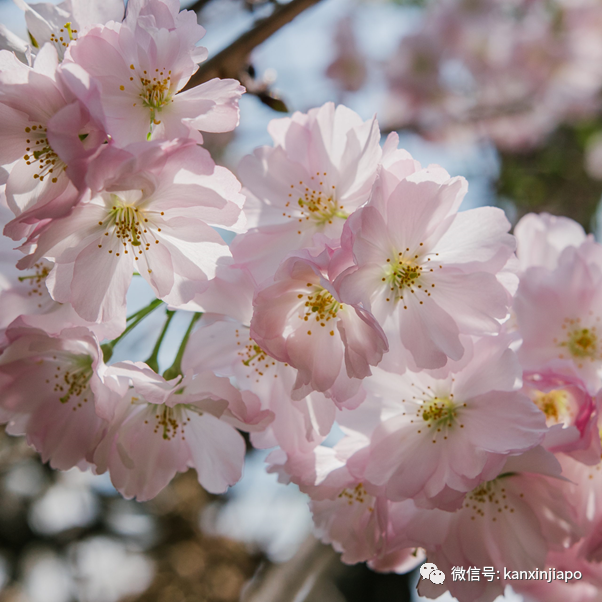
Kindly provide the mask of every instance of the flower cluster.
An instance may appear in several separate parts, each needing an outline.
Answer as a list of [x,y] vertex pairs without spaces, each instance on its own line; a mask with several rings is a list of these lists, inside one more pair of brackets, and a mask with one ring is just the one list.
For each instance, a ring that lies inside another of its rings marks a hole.
[[[90,467],[99,473],[108,470],[117,489],[127,497],[152,498],[179,472],[195,466],[202,485],[211,492],[223,492],[241,477],[246,444],[237,430],[262,430],[273,417],[254,394],[239,392],[227,379],[202,368],[182,373],[180,356],[165,379],[146,365],[127,362],[106,365],[115,344],[163,301],[176,310],[206,290],[220,263],[232,254],[213,226],[239,231],[243,226],[241,185],[232,173],[216,165],[202,144],[202,131],[226,132],[238,125],[238,100],[244,90],[236,80],[215,79],[182,91],[208,52],[196,44],[204,33],[192,11],[180,11],[178,0],[130,0],[126,12],[121,0],[99,3],[72,0],[56,6],[49,4],[23,5],[32,44],[0,51],[0,137],[4,234],[21,243],[20,252],[3,251],[2,310],[0,348],[0,413],[9,433],[24,435],[53,468]],[[147,280],[158,300],[126,319],[126,294],[134,273]],[[156,365],[156,353],[147,360]]]
[[602,87],[600,24],[602,13],[600,3],[593,1],[576,2],[571,0],[519,0],[507,2],[493,0],[451,1],[428,3],[423,26],[419,31],[403,38],[396,53],[390,58],[387,70],[391,94],[389,106],[392,119],[401,126],[410,123],[428,136],[439,138],[455,136],[490,138],[500,148],[511,150],[529,148],[537,144],[560,124],[578,118],[589,117],[598,112],[598,96]]
[[[241,389],[255,393],[276,417],[265,433],[250,435],[255,447],[278,447],[268,455],[269,468],[284,482],[295,482],[310,498],[314,520],[324,542],[332,544],[346,563],[366,562],[376,570],[405,572],[426,559],[450,576],[452,567],[493,567],[527,571],[549,567],[580,572],[594,592],[601,582],[596,555],[601,454],[599,408],[601,399],[602,351],[599,300],[602,289],[602,247],[571,220],[544,215],[523,217],[512,236],[504,212],[491,206],[458,212],[468,184],[435,165],[424,168],[398,145],[395,133],[380,147],[377,121],[364,121],[344,107],[329,105],[270,123],[274,146],[260,148],[241,162],[240,170],[250,231],[237,236],[232,245],[234,263],[217,276],[222,292],[244,289],[247,309],[218,297],[197,297],[198,307],[213,313],[203,317],[187,351],[188,361],[212,364],[219,374],[231,377]],[[448,589],[463,602],[490,602],[504,591],[505,579],[420,583],[419,592],[434,599]],[[539,592],[525,581],[524,590],[544,601],[564,589],[564,582],[538,584]],[[335,421],[344,435],[333,447],[326,437]]]
[[[151,499],[178,473],[194,467],[203,488],[221,493],[240,478],[245,454],[244,430],[255,447],[269,449],[269,470],[307,492],[320,537],[340,551],[344,562],[366,562],[376,570],[404,572],[426,559],[449,576],[452,567],[495,567],[526,571],[551,567],[583,573],[583,600],[601,584],[601,495],[599,410],[602,394],[602,247],[569,219],[530,215],[520,221],[513,236],[503,211],[489,206],[459,212],[468,183],[435,165],[423,167],[390,135],[382,147],[378,122],[331,103],[269,124],[273,142],[243,159],[236,176],[216,165],[202,145],[201,131],[227,131],[237,126],[240,85],[232,80],[214,80],[182,92],[204,51],[195,45],[203,32],[192,13],[179,11],[178,0],[129,0],[125,19],[113,2],[95,13],[74,0],[57,7],[37,5],[26,12],[34,46],[17,53],[0,50],[0,112],[5,234],[21,243],[18,262],[11,249],[0,249],[0,419],[10,434],[23,435],[54,468],[108,471],[115,486],[126,498]],[[147,362],[110,362],[114,347],[153,310],[166,304],[166,323]],[[446,589],[465,602],[490,602],[503,591],[504,580],[421,582],[420,593],[436,598]],[[159,375],[157,353],[176,309],[195,312],[172,366]],[[157,299],[126,318],[126,294],[134,273],[147,280]],[[543,600],[564,595],[564,582],[530,584],[529,594]],[[238,233],[228,247],[213,226]],[[336,422],[343,434],[333,447],[326,440]]]

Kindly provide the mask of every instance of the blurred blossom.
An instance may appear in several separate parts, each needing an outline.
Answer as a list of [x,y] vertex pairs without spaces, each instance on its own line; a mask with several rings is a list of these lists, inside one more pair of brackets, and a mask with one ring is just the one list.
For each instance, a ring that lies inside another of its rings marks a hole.
[[73,545],[71,549],[72,555],[73,569],[77,576],[76,581],[77,592],[79,599],[88,602],[116,602],[127,595],[141,594],[150,584],[154,574],[154,567],[152,561],[140,553],[131,550],[125,545],[107,537],[96,537]]
[[328,67],[326,71],[326,75],[337,82],[341,89],[348,92],[355,92],[362,88],[367,78],[367,68],[366,59],[358,45],[353,26],[353,19],[350,15],[346,15],[337,25],[334,40],[336,51],[336,55],[335,59]]
[[32,528],[39,533],[47,535],[56,534],[71,528],[87,526],[95,520],[98,514],[98,500],[89,488],[85,479],[79,479],[79,471],[75,469],[67,473],[39,499],[34,502],[30,509],[29,521]]
[[24,562],[24,591],[27,602],[68,602],[72,600],[73,592],[72,582],[68,569],[63,561],[53,551],[44,549],[30,551]]
[[[430,4],[426,11],[423,27],[418,33],[403,38],[397,52],[389,60],[388,75],[391,94],[388,111],[397,128],[409,124],[431,138],[446,139],[464,136],[492,138],[499,148],[514,150],[536,146],[561,123],[590,115],[598,110],[597,96],[602,84],[602,38],[599,34],[602,17],[602,6],[599,2],[563,0],[548,2],[541,0],[515,0],[503,3],[492,0],[447,0]],[[449,77],[450,64],[461,77]]]
[[7,490],[17,496],[28,498],[33,497],[39,494],[45,486],[47,481],[42,467],[39,462],[32,459],[28,459],[13,466],[7,474],[5,478],[4,485]]

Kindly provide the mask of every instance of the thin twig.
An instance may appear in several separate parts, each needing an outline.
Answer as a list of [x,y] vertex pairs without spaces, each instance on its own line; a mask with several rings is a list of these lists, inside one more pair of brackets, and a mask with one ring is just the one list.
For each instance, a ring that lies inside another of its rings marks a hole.
[[286,4],[281,5],[268,17],[257,22],[253,28],[243,34],[229,46],[202,65],[192,77],[184,89],[187,90],[216,77],[225,78],[238,78],[240,72],[244,67],[248,56],[253,49],[259,45],[305,10],[318,3],[321,0],[292,0]]

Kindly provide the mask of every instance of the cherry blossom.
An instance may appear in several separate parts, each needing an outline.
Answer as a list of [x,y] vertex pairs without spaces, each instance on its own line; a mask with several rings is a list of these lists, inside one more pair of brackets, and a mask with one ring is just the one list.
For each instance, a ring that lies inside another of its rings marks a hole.
[[[311,497],[310,506],[320,539],[342,553],[341,560],[346,563],[367,562],[370,567],[380,571],[394,571],[402,573],[411,570],[424,559],[424,553],[416,547],[440,544],[445,536],[447,519],[439,517],[448,513],[436,510],[426,513],[417,507],[412,500],[392,502],[385,497],[383,487],[374,486],[363,476],[350,472],[346,462],[365,446],[365,440],[356,434],[343,439],[333,447],[317,446],[312,449],[290,451],[285,454],[280,450],[273,452],[267,459],[271,464],[270,471],[279,473],[281,480],[288,477]],[[359,409],[346,413],[367,415],[363,404]]]
[[57,5],[49,3],[28,4],[23,0],[13,0],[24,12],[28,30],[35,48],[41,48],[48,42],[56,48],[61,61],[69,44],[85,31],[88,27],[98,24],[103,24],[109,21],[122,21],[124,14],[124,0],[105,0],[101,2],[86,0],[67,0]]
[[254,301],[254,314],[251,323],[251,336],[269,355],[296,368],[299,373],[294,387],[296,396],[302,397],[310,390],[322,391],[340,403],[356,398],[360,380],[370,374],[370,367],[378,364],[387,348],[386,337],[372,315],[356,304],[348,304],[337,293],[327,276],[329,253],[325,250],[317,259],[307,252],[300,256],[294,256],[284,261],[275,276],[274,283],[258,291]]
[[415,369],[440,368],[450,359],[457,360],[465,353],[459,334],[495,334],[500,331],[500,321],[507,317],[512,284],[504,270],[513,256],[514,240],[508,233],[509,224],[500,209],[485,207],[458,213],[458,208],[468,186],[462,177],[450,178],[446,171],[436,166],[414,172],[398,181],[397,172],[400,166],[412,167],[405,161],[399,161],[389,175],[384,167],[381,171],[382,188],[375,191],[369,204],[357,211],[348,221],[342,242],[343,250],[353,254],[354,264],[339,276],[334,284],[340,295],[353,303],[360,303],[372,312],[389,337],[391,352],[384,358],[388,366],[402,372],[409,365]]
[[[313,500],[310,505],[318,532],[323,543],[332,544],[335,550],[342,553],[341,561],[351,564],[370,560],[372,565],[387,556],[388,515],[389,502],[383,497],[376,495],[378,488],[371,491],[370,484],[361,483],[346,471],[343,465],[338,471],[346,474],[347,479],[341,482],[344,478],[342,474],[336,477],[339,492],[334,499]],[[417,565],[420,558],[414,558],[412,564]]]
[[6,289],[0,291],[0,304],[3,310],[0,319],[0,329],[4,329],[19,317],[21,324],[40,329],[52,336],[59,335],[65,328],[80,326],[87,328],[101,340],[105,338],[116,338],[125,328],[125,316],[121,315],[109,321],[98,324],[89,322],[80,317],[69,303],[58,303],[51,297],[46,284],[46,280],[53,267],[52,262],[43,259],[15,278]]
[[[17,217],[5,228],[5,233],[17,240],[29,234],[38,221],[58,217],[68,212],[78,201],[84,173],[90,160],[106,139],[103,114],[99,110],[99,94],[96,85],[81,67],[74,65],[58,67],[58,58],[53,46],[47,45],[38,53],[33,68],[23,64],[7,51],[0,51],[0,117],[5,125],[0,134],[1,147],[0,164],[8,164],[9,176],[6,185],[6,197],[9,207]],[[97,110],[93,114],[84,106],[83,101]]]
[[238,124],[238,100],[245,89],[235,80],[216,78],[186,91],[181,91],[197,68],[196,62],[207,58],[206,49],[196,49],[195,43],[204,35],[204,29],[196,23],[196,14],[190,11],[174,15],[175,2],[151,1],[133,3],[123,23],[95,27],[69,46],[66,59],[78,63],[100,84],[103,108],[107,118],[108,130],[116,143],[122,146],[148,139],[169,139],[193,136],[198,140],[202,140],[197,131],[219,132],[230,131]]
[[7,330],[8,345],[0,356],[0,388],[2,392],[0,415],[8,433],[14,435],[26,435],[28,441],[53,468],[65,470],[91,461],[92,455],[106,428],[107,422],[97,415],[96,404],[108,404],[119,391],[104,384],[105,369],[98,341],[92,333],[83,327],[66,329],[57,336],[50,336],[40,329],[28,327],[17,319]]
[[378,125],[375,119],[364,122],[356,113],[341,105],[335,108],[334,103],[328,103],[305,114],[295,112],[292,117],[271,121],[268,130],[274,141],[274,147],[262,147],[243,159],[238,170],[246,198],[245,209],[251,230],[233,242],[233,255],[238,263],[247,267],[259,282],[271,277],[289,252],[312,246],[312,237],[318,232],[331,239],[339,239],[346,218],[368,200],[381,154]]
[[[363,421],[360,428],[369,430],[370,443],[367,455],[348,461],[351,472],[361,465],[361,474],[372,483],[383,487],[387,497],[393,501],[413,498],[417,503],[449,509],[460,503],[465,493],[499,473],[508,455],[525,452],[540,443],[547,430],[543,413],[515,388],[520,369],[516,357],[503,338],[483,338],[472,344],[466,340],[467,351],[466,358],[450,364],[448,374],[412,373],[408,371],[403,376],[375,369],[372,377],[363,381],[369,397],[363,404],[372,404],[378,423]],[[350,428],[357,428],[356,419]]]
[[577,378],[550,372],[526,373],[524,377],[524,391],[544,414],[550,430],[546,435],[544,446],[555,453],[563,452],[580,461],[591,465],[598,464],[602,455],[602,451],[598,426],[598,416],[600,401],[599,392],[595,399],[590,396],[584,384]]
[[338,22],[335,37],[335,43],[337,51],[335,59],[328,67],[325,74],[330,78],[336,81],[342,90],[352,92],[358,91],[365,84],[368,72],[366,63],[366,59],[359,48],[353,27],[353,18],[349,15]]
[[522,341],[519,357],[525,369],[532,370],[555,369],[570,374],[574,372],[583,380],[591,393],[595,393],[601,385],[599,373],[602,357],[598,331],[602,313],[600,286],[602,275],[602,247],[591,241],[587,241],[579,247],[567,247],[560,255],[557,266],[553,271],[540,267],[533,267],[527,270],[521,280],[514,303],[514,309]]
[[524,216],[515,226],[514,232],[517,242],[517,255],[522,272],[530,267],[539,266],[552,270],[557,267],[560,254],[567,246],[579,247],[587,238],[582,226],[573,220],[565,217],[554,216],[547,213],[535,214],[531,213]]
[[[200,485],[213,494],[223,493],[241,478],[248,445],[269,450],[268,471],[307,494],[318,537],[349,563],[363,562],[376,571],[408,572],[426,559],[448,575],[445,583],[419,582],[419,593],[434,598],[447,590],[463,602],[493,602],[507,584],[504,580],[454,581],[451,568],[488,567],[523,571],[546,567],[582,572],[585,581],[569,591],[562,584],[518,587],[535,598],[593,600],[602,586],[602,455],[600,405],[602,398],[602,248],[576,221],[543,213],[523,216],[512,235],[503,210],[489,206],[460,212],[469,184],[437,165],[421,166],[391,133],[382,145],[379,123],[331,102],[269,123],[272,143],[243,158],[238,171],[242,184],[203,149],[203,132],[228,132],[237,127],[242,86],[234,79],[214,79],[198,85],[194,75],[209,53],[197,44],[205,32],[193,13],[174,0],[66,0],[58,5],[15,2],[25,11],[31,46],[0,26],[0,215],[6,237],[0,243],[0,420],[9,435],[22,435],[51,467],[107,473],[120,495],[142,501],[156,497],[177,474],[195,468]],[[436,137],[488,137],[505,149],[537,145],[560,121],[597,111],[602,83],[602,39],[588,21],[602,22],[596,1],[546,3],[516,0],[504,7],[496,0],[430,2],[423,29],[405,36],[387,76],[396,99],[390,113]],[[123,360],[107,366],[117,345],[164,301],[165,321],[146,363]],[[362,86],[366,68],[347,18],[338,24],[338,56],[327,72],[349,92]],[[158,374],[178,310],[195,312],[170,369]],[[142,310],[127,312],[133,277],[153,298]],[[589,168],[596,174],[600,142],[593,136]]]
[[[465,568],[490,566],[503,567],[511,571],[543,569],[549,550],[561,551],[575,542],[581,535],[575,512],[567,502],[561,482],[545,470],[541,475],[539,461],[532,465],[532,457],[525,456],[509,460],[499,476],[479,485],[468,493],[461,509],[453,513],[440,513],[439,517],[447,518],[446,536],[442,544],[426,550],[428,561],[436,564],[446,575],[450,575],[453,565]],[[478,581],[467,581],[447,579],[443,585],[437,586],[424,579],[419,584],[419,594],[435,598],[448,589],[451,594],[466,602],[491,602],[503,593],[504,583],[503,577],[492,581],[483,578]]]
[[169,483],[176,473],[195,467],[201,485],[211,493],[222,493],[241,478],[246,443],[236,429],[257,430],[264,428],[272,419],[271,412],[261,410],[259,400],[251,393],[241,394],[226,379],[207,372],[192,374],[167,381],[142,363],[122,362],[109,367],[109,375],[129,382],[129,388],[118,403],[111,400],[100,408],[100,413],[112,422],[94,457],[97,472],[109,471],[113,484],[128,499],[134,497],[140,501],[153,498]]
[[213,315],[202,319],[197,330],[190,336],[182,364],[184,372],[212,369],[217,375],[230,377],[240,390],[253,392],[262,402],[262,407],[274,413],[274,420],[264,431],[254,432],[250,434],[254,447],[265,448],[279,446],[286,451],[295,452],[300,451],[307,452],[323,441],[330,431],[335,417],[335,404],[321,393],[313,391],[300,400],[292,399],[291,394],[296,378],[296,370],[291,366],[269,356],[250,336],[249,326],[222,316]]
[[138,271],[151,285],[157,296],[176,306],[187,302],[207,287],[207,279],[213,277],[218,259],[228,254],[228,247],[208,223],[227,227],[237,223],[241,203],[236,180],[230,172],[214,165],[207,152],[189,140],[185,141],[146,143],[130,147],[126,150],[109,149],[91,166],[88,181],[95,191],[87,201],[78,205],[68,216],[53,221],[38,234],[36,251],[22,263],[22,268],[32,265],[43,256],[56,262],[46,283],[54,299],[62,303],[70,302],[80,316],[89,321],[108,321],[125,311],[125,295],[134,271]]
[[595,2],[568,2],[560,0],[551,4],[519,0],[510,6],[486,0],[474,4],[452,0],[428,5],[422,27],[417,32],[402,38],[397,51],[389,58],[387,72],[391,94],[388,103],[389,120],[397,127],[410,124],[429,138],[478,140],[484,138],[492,139],[499,148],[510,150],[526,149],[540,144],[561,122],[595,113],[597,108],[595,99],[602,85],[602,72],[599,67],[602,48],[599,37],[600,6]]

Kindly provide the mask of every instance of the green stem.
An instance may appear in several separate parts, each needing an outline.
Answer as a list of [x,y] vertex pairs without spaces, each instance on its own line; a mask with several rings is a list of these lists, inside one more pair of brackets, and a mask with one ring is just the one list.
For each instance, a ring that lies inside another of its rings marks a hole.
[[193,316],[188,328],[181,343],[174,362],[171,367],[166,370],[163,374],[163,377],[167,380],[173,379],[182,374],[181,367],[182,359],[190,336],[195,324],[202,315],[202,312],[196,312]]
[[157,299],[155,299],[148,305],[128,316],[127,317],[126,319],[128,322],[133,319],[140,315],[140,314],[148,312],[149,308],[153,308],[151,310],[158,306],[158,305],[161,301]]
[[153,370],[158,373],[159,372],[158,361],[158,354],[164,338],[169,327],[170,323],[172,319],[176,312],[172,310],[167,310],[166,313],[167,318],[150,356],[145,363]]
[[114,347],[132,330],[148,315],[158,307],[163,304],[163,301],[156,299],[149,304],[149,305],[132,315],[129,319],[131,321],[127,326],[123,333],[111,341],[102,345],[101,347],[103,351],[103,358],[106,364],[112,356]]

